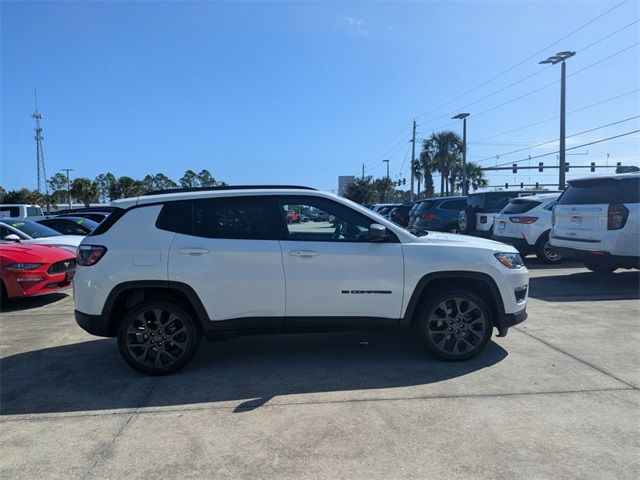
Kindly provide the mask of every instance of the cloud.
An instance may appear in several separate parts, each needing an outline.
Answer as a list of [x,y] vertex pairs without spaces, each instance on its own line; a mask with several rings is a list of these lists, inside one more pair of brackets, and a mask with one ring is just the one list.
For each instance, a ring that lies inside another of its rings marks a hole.
[[350,16],[348,17],[341,17],[341,21],[342,25],[350,31],[355,33],[361,36],[369,36],[370,32],[369,28],[366,22],[362,19],[357,17]]

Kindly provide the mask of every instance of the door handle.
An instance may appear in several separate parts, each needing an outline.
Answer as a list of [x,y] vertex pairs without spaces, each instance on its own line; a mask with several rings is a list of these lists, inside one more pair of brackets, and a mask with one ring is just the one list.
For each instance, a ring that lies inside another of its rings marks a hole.
[[179,250],[179,254],[196,256],[205,254],[209,253],[209,250],[202,248],[183,248]]
[[293,256],[307,258],[317,256],[319,255],[319,253],[314,251],[306,250],[293,250],[289,252],[289,256]]

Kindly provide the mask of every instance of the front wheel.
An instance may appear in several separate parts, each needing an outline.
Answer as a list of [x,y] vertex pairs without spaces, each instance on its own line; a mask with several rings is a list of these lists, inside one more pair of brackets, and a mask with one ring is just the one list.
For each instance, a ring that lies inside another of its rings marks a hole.
[[449,289],[442,291],[436,292],[424,302],[418,313],[418,326],[424,346],[431,353],[439,358],[450,361],[460,361],[469,359],[479,354],[484,348],[491,337],[493,324],[490,310],[484,301],[474,293],[465,289]]
[[615,266],[603,264],[594,264],[586,263],[585,267],[595,273],[600,273],[607,274],[611,273],[617,269],[617,267]]
[[198,332],[194,321],[189,313],[177,303],[169,301],[151,299],[139,304],[126,313],[125,317],[119,326],[118,335],[118,346],[123,359],[133,368],[147,375],[164,375],[175,372],[188,364],[194,356],[197,349],[199,338]]

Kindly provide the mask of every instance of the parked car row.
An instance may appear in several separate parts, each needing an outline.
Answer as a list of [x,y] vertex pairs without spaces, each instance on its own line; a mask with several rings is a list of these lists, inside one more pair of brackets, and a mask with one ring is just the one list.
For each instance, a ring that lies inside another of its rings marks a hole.
[[108,216],[110,209],[80,209],[53,215],[44,215],[41,207],[34,205],[19,205],[0,205],[0,289],[3,303],[12,298],[52,293],[71,287],[76,265],[76,251],[84,237],[96,229],[100,222]]

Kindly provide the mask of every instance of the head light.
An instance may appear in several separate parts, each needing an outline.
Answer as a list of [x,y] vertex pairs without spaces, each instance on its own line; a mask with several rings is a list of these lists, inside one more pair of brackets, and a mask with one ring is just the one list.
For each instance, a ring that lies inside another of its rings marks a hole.
[[518,253],[496,253],[495,256],[498,261],[507,268],[514,269],[520,268],[524,266],[523,261],[521,257]]

